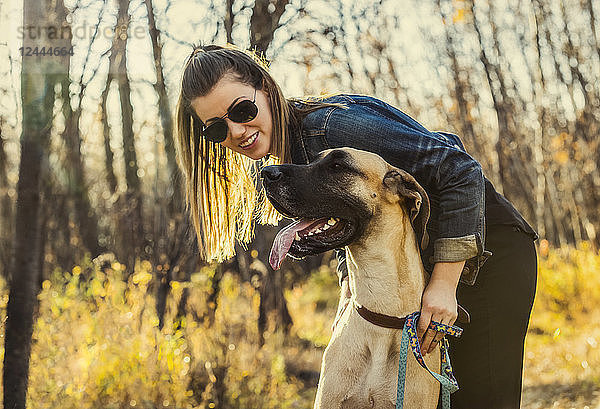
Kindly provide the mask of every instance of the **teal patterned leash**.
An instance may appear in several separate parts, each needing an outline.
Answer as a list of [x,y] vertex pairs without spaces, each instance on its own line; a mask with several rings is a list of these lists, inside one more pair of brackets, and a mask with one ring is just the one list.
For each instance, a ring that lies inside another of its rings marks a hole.
[[[396,409],[402,409],[403,407],[407,360],[409,343],[416,359],[418,363],[440,382],[442,391],[442,409],[450,409],[450,394],[458,390],[458,384],[453,374],[448,351],[449,347],[447,339],[443,338],[440,346],[441,356],[441,374],[433,372],[426,365],[420,350],[419,342],[416,329],[417,323],[420,313],[415,312],[407,316],[403,329],[400,348],[400,356],[398,378]],[[455,326],[447,325],[432,321],[429,327],[430,328],[448,335],[459,337],[462,333],[462,329]]]

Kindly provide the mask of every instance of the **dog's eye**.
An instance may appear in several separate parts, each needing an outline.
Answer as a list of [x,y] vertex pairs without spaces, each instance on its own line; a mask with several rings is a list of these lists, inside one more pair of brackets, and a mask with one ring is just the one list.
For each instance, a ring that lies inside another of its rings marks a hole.
[[343,169],[344,167],[341,163],[337,162],[332,162],[330,166],[331,169],[334,170],[339,171]]

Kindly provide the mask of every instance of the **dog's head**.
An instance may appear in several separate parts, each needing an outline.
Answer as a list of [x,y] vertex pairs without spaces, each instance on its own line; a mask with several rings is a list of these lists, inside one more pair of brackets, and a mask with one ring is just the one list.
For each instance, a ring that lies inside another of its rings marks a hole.
[[395,213],[409,220],[421,241],[421,246],[425,248],[428,240],[425,228],[429,215],[429,200],[424,190],[411,175],[400,169],[393,167],[376,154],[351,148],[323,150],[314,161],[307,165],[295,165],[289,164],[265,167],[261,173],[267,197],[280,213],[296,220],[278,233],[272,248],[270,261],[274,269],[278,268],[286,254],[298,258],[346,246],[370,234],[373,220],[384,221],[387,215]]

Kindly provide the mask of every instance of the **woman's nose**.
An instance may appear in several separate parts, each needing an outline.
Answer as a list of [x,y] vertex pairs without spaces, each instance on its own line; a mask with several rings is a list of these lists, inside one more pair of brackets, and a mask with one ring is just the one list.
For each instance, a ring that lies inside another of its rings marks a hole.
[[230,133],[233,139],[237,139],[242,135],[244,134],[245,130],[245,124],[235,123],[237,122],[232,121],[228,118],[225,119]]

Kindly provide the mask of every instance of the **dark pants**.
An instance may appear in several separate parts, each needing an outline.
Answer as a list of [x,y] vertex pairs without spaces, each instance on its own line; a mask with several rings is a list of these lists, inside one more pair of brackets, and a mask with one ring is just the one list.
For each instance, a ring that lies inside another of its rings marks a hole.
[[537,261],[535,247],[531,237],[511,226],[488,226],[485,248],[493,252],[493,256],[488,259],[481,269],[474,286],[459,284],[457,295],[458,301],[471,314],[471,324],[458,324],[465,329],[460,339],[450,339],[450,353],[452,366],[460,388],[456,393],[452,394],[452,409],[504,409],[519,408],[521,393],[524,341],[534,298],[537,278]]

